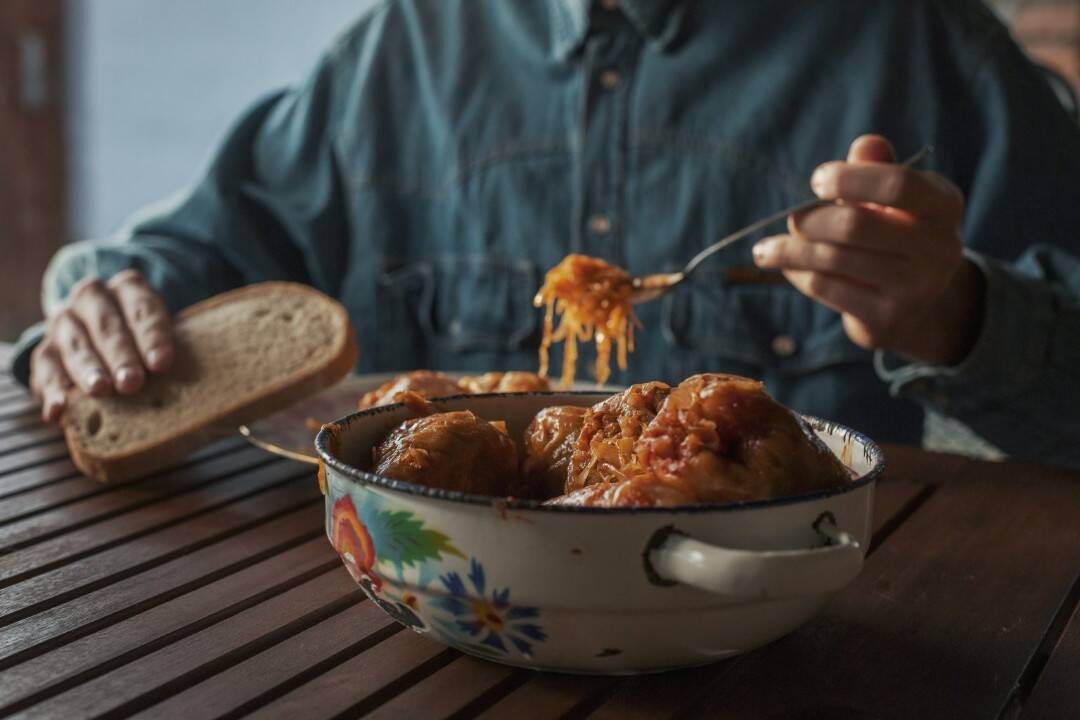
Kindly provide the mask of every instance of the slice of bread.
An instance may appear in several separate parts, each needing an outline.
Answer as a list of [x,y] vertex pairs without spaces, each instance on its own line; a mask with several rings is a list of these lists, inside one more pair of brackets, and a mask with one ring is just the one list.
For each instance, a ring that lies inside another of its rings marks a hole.
[[74,391],[61,421],[73,462],[84,473],[102,482],[118,481],[148,474],[171,464],[213,440],[236,432],[237,426],[273,412],[336,382],[354,368],[357,358],[355,335],[344,307],[309,286],[284,282],[265,282],[227,292],[182,310],[174,319],[175,361],[168,373],[152,376],[136,395],[93,398]]

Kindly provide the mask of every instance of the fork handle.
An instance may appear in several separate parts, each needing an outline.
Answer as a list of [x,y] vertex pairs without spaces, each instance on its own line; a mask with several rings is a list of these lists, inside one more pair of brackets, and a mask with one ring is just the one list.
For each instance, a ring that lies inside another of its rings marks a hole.
[[[790,215],[834,202],[815,198],[778,211],[743,228],[725,237],[701,251],[690,260],[682,271],[683,279],[690,274],[707,258],[737,241]],[[911,166],[933,152],[933,146],[926,145],[902,163],[903,167]]]
[[727,236],[700,252],[691,259],[683,270],[684,276],[693,272],[699,264],[710,256],[739,240],[792,214],[831,203],[831,200],[814,199],[786,208],[753,223]]

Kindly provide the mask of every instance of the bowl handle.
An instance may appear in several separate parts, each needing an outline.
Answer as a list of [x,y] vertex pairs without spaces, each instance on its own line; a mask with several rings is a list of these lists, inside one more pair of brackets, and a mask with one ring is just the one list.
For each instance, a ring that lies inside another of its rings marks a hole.
[[782,600],[831,594],[845,587],[860,573],[864,557],[863,549],[855,538],[837,528],[833,514],[822,513],[812,526],[825,540],[825,545],[807,549],[758,551],[722,547],[696,540],[671,526],[663,528],[653,535],[644,553],[645,570],[651,582],[662,585],[685,584],[738,601]]

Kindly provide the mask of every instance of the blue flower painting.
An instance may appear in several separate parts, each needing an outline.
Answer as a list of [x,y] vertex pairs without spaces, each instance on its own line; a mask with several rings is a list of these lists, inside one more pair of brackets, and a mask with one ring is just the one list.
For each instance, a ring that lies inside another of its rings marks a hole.
[[484,654],[503,656],[509,653],[511,647],[524,658],[532,657],[533,643],[544,642],[547,637],[543,629],[535,622],[540,614],[537,608],[511,605],[509,588],[499,589],[492,587],[490,595],[486,594],[487,584],[483,567],[475,558],[471,558],[467,584],[456,571],[439,577],[449,594],[434,601],[432,605],[449,613],[452,617],[439,623],[443,630],[451,636],[451,640],[463,643],[471,649]]

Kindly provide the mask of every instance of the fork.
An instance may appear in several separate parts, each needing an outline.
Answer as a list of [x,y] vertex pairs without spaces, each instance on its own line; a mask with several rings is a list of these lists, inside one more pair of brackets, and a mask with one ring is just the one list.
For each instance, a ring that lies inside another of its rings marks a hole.
[[[669,292],[687,279],[705,259],[738,241],[792,214],[829,204],[835,201],[816,198],[778,211],[736,231],[704,249],[692,258],[681,271],[669,273],[657,273],[632,277],[631,302],[635,304],[654,300]],[[912,166],[933,153],[933,146],[926,145],[902,163],[904,167]]]

